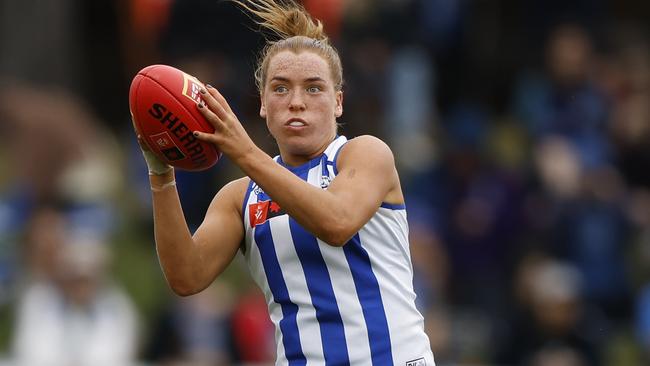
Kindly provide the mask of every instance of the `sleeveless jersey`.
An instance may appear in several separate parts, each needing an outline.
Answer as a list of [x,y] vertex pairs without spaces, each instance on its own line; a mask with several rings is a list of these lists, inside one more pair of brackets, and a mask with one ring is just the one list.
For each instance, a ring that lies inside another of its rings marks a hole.
[[[413,275],[408,242],[408,227],[404,205],[383,204],[365,226],[343,247],[335,247],[327,244],[304,229],[258,186],[251,181],[244,199],[243,214],[245,229],[245,258],[252,276],[265,295],[271,319],[276,328],[277,358],[276,365],[312,365],[435,366],[428,338],[424,332],[423,318],[416,308],[412,279]],[[347,140],[344,136],[338,136],[328,147],[322,155],[299,167],[286,166],[278,156],[276,161],[310,184],[326,189],[337,173],[336,161],[338,153]]]

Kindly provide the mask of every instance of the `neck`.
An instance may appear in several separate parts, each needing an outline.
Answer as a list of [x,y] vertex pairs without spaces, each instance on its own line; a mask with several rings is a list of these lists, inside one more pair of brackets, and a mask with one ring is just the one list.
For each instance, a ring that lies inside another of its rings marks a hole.
[[329,139],[325,141],[323,145],[309,153],[293,153],[285,149],[281,146],[279,147],[280,151],[280,155],[284,164],[288,165],[292,167],[296,167],[302,165],[319,156],[324,153],[328,146],[336,139],[336,134]]

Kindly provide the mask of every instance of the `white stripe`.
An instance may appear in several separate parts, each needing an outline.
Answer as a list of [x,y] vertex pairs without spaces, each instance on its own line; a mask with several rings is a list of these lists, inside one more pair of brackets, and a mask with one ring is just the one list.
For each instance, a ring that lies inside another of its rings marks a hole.
[[276,353],[276,365],[288,365],[283,344],[283,339],[279,325],[279,322],[283,317],[281,306],[273,301],[273,296],[271,292],[262,262],[261,256],[253,235],[251,239],[251,246],[247,251],[246,258],[252,277],[263,292],[265,297],[267,300],[267,306],[269,310],[269,316],[275,327]]
[[371,354],[368,334],[363,312],[356,290],[352,274],[346,259],[345,254],[342,248],[332,246],[318,239],[319,245],[330,274],[333,289],[343,322],[349,358],[351,365],[371,365]]
[[347,142],[347,138],[344,136],[340,136],[332,142],[324,152],[324,153],[327,157],[329,161],[333,161],[337,151],[338,151],[341,146]]
[[307,285],[303,269],[296,252],[290,232],[289,221],[289,215],[283,215],[270,219],[270,227],[278,258],[282,268],[282,274],[286,284],[290,299],[294,304],[298,305],[298,310],[296,318],[303,353],[308,361],[309,366],[317,366],[324,365],[324,358],[319,324],[316,320],[316,314]]

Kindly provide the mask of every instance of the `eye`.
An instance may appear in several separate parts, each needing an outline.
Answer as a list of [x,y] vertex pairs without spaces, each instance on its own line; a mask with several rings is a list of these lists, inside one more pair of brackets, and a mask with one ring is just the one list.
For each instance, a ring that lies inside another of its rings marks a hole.
[[279,85],[273,88],[274,92],[283,94],[284,93],[288,92],[288,88],[287,87],[282,85]]
[[322,88],[318,86],[311,86],[307,88],[307,91],[310,93],[317,93],[323,90],[322,89]]

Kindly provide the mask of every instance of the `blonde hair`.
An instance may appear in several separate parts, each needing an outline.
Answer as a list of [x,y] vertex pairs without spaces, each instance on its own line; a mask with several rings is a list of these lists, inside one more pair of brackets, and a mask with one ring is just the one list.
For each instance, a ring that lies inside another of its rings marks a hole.
[[342,90],[343,82],[342,65],[337,51],[330,43],[329,39],[324,31],[321,21],[311,17],[304,7],[291,0],[232,0],[257,18],[256,23],[274,33],[280,40],[268,40],[259,57],[255,74],[257,88],[262,93],[264,89],[270,59],[279,52],[287,50],[297,54],[303,51],[311,51],[321,56],[329,65],[335,88],[338,91]]

